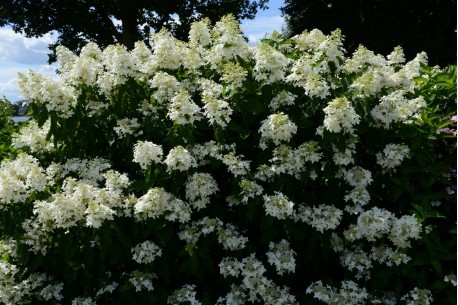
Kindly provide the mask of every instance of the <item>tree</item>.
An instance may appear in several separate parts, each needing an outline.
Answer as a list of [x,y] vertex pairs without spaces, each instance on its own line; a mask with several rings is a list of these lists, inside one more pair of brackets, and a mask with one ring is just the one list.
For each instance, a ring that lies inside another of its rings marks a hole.
[[150,31],[159,30],[164,27],[170,30],[177,38],[185,39],[191,23],[204,17],[208,17],[212,22],[219,20],[222,16],[231,13],[238,19],[253,19],[258,9],[265,9],[267,0],[190,0],[186,1],[180,0],[77,0],[0,0],[0,26],[10,25],[17,32],[23,33],[28,37],[38,37],[53,31],[58,32],[59,36],[55,44],[49,46],[53,52],[49,56],[49,62],[55,61],[55,48],[59,45],[63,45],[76,52],[89,41],[93,41],[103,47],[110,44],[119,43],[124,45],[129,49],[133,49],[135,41],[148,39]]
[[456,63],[456,0],[425,0],[421,1],[409,0],[349,0],[345,1],[339,0],[286,0],[281,10],[287,21],[288,32],[293,35],[302,33],[305,29],[310,30],[316,27],[326,33],[339,28],[346,37],[347,51],[352,52],[361,44],[377,53],[385,55],[390,53],[397,44],[402,46],[408,59],[413,58],[416,53],[423,51],[427,52],[430,64],[434,65],[438,64],[444,66],[449,64]]

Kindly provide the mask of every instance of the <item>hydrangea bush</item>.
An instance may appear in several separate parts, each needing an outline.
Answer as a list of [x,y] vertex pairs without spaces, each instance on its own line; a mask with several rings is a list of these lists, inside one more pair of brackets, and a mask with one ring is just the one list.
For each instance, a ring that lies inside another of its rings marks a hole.
[[5,304],[332,304],[453,304],[456,299],[456,130],[456,68],[429,68],[424,52],[407,63],[399,46],[385,58],[361,47],[353,54],[345,53],[342,34],[338,30],[327,36],[316,29],[286,40],[276,33],[254,46],[248,46],[235,19],[229,15],[212,27],[207,19],[193,24],[187,44],[162,31],[151,35],[151,49],[139,41],[131,52],[116,44],[101,51],[93,42],[86,45],[78,56],[62,46],[58,48],[59,78],[51,79],[33,72],[19,77],[22,93],[31,103],[35,119],[14,136],[13,143],[19,151],[15,159],[4,159],[0,166],[1,259],[0,268],[0,300]]

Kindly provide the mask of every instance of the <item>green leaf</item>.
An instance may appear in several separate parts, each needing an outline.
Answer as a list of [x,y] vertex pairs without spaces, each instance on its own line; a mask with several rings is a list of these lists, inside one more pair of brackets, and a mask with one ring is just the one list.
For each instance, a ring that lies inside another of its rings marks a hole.
[[430,261],[432,262],[431,263],[433,267],[440,276],[442,276],[443,272],[442,271],[442,265],[438,260],[434,259]]

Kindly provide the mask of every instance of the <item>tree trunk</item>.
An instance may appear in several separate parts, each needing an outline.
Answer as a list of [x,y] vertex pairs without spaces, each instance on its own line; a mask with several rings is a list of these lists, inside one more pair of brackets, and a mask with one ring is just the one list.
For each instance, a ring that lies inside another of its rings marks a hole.
[[122,32],[120,42],[122,44],[129,50],[133,49],[136,41],[138,40],[137,25],[137,19],[138,9],[136,5],[135,0],[122,0],[121,3],[121,10]]

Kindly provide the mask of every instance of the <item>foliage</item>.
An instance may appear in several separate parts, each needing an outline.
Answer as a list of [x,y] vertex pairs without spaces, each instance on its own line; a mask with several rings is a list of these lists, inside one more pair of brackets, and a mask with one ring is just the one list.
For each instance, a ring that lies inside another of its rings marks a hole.
[[206,17],[215,22],[225,15],[231,13],[238,19],[253,19],[258,9],[265,9],[267,0],[190,0],[186,1],[176,0],[165,1],[125,0],[70,1],[64,0],[8,0],[2,2],[0,13],[0,26],[11,25],[16,32],[24,33],[28,37],[39,37],[51,32],[58,32],[57,42],[49,46],[53,52],[49,55],[49,61],[53,63],[56,59],[55,49],[59,45],[63,45],[78,53],[84,45],[90,41],[97,43],[100,47],[105,47],[111,44],[121,43],[131,50],[138,39],[147,42],[150,33],[165,28],[169,30],[178,38],[186,40],[191,23]]
[[31,103],[35,119],[15,137],[14,145],[23,151],[15,160],[3,161],[0,167],[2,258],[0,273],[0,296],[5,304],[240,304],[454,304],[456,299],[456,166],[456,67],[428,68],[424,52],[406,64],[400,47],[385,57],[361,47],[350,57],[345,57],[339,30],[326,37],[318,29],[287,40],[276,34],[255,46],[247,46],[233,17],[227,16],[210,28],[209,20],[193,23],[189,43],[182,43],[164,30],[151,36],[153,53],[141,42],[131,52],[116,44],[101,50],[93,42],[86,45],[78,56],[63,47],[58,48],[59,79],[50,79],[33,72],[19,77],[22,93]]
[[406,53],[407,58],[413,58],[417,52],[427,51],[430,64],[445,66],[451,64],[456,64],[456,0],[443,1],[439,0],[410,1],[378,0],[323,1],[317,0],[285,0],[284,5],[281,9],[287,21],[287,28],[291,35],[299,34],[306,30],[317,28],[327,33],[337,28],[341,28],[346,37],[346,51],[353,52],[361,44],[379,54],[387,54],[392,46],[401,45]]
[[14,110],[13,106],[9,101],[4,98],[0,100],[0,128],[3,129],[7,126],[12,124],[12,120],[11,117],[14,112]]
[[11,117],[15,110],[11,102],[4,98],[0,100],[0,161],[8,157],[14,157],[14,149],[11,144],[12,144],[12,137],[13,133],[17,132],[18,128],[14,123]]

